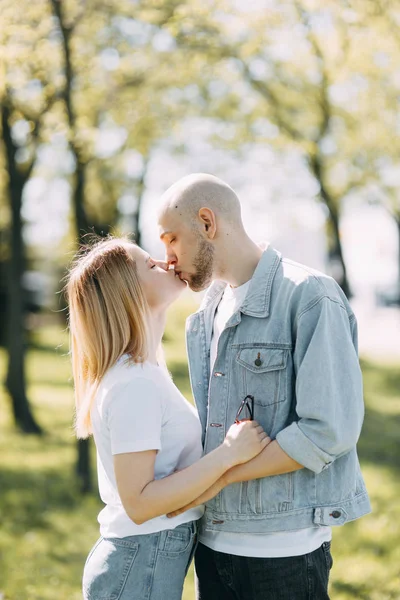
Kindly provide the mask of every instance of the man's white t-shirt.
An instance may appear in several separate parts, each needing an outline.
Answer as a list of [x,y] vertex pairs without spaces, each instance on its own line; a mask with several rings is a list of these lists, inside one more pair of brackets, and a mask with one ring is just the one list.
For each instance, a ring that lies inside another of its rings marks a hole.
[[[267,534],[250,534],[226,532],[220,532],[203,530],[199,538],[200,542],[213,550],[234,555],[265,558],[270,557],[287,557],[301,555],[314,551],[325,541],[330,541],[332,536],[331,528],[324,526]],[[227,286],[215,314],[210,351],[210,371],[212,372],[217,353],[218,340],[227,322],[243,303],[245,299],[250,283],[250,281],[236,288]]]
[[[155,479],[161,479],[196,462],[202,457],[201,427],[197,412],[177,389],[165,368],[147,362],[143,364],[133,364],[125,354],[107,372],[100,383],[91,412],[93,431],[97,452],[98,480],[100,496],[106,507],[99,513],[100,533],[105,537],[124,537],[132,535],[146,534],[174,528],[179,524],[199,519],[204,514],[204,506],[195,507],[173,518],[168,518],[164,515],[152,519],[140,525],[134,523],[128,516],[124,509],[118,492],[113,465],[113,455],[154,449],[158,451],[155,460]],[[132,478],[136,477],[133,471]]]

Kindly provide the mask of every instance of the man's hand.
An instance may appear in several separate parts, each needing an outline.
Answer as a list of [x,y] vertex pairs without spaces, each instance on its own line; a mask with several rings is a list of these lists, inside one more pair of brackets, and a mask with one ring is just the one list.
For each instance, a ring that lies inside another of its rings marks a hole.
[[227,484],[225,476],[223,476],[219,479],[209,488],[206,491],[193,501],[185,506],[171,513],[167,514],[167,517],[170,518],[174,517],[192,508],[205,503],[209,500],[216,496]]

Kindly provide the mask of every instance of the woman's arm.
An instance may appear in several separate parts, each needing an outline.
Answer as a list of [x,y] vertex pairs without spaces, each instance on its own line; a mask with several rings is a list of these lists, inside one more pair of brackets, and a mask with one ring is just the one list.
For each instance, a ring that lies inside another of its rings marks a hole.
[[234,466],[251,459],[264,449],[270,440],[257,422],[246,421],[232,426],[228,432],[223,444],[192,465],[167,477],[154,481],[154,466],[156,454],[156,450],[151,450],[114,455],[114,468],[118,490],[123,506],[129,517],[137,524],[141,524],[152,518],[172,512],[190,503],[216,482],[223,474]]
[[275,440],[267,444],[267,447],[259,454],[251,460],[243,464],[237,465],[227,471],[207,490],[196,499],[182,508],[167,515],[169,517],[173,517],[183,512],[200,504],[203,504],[212,498],[229,484],[245,481],[286,473],[302,469],[304,466],[296,462],[281,449],[278,443]]

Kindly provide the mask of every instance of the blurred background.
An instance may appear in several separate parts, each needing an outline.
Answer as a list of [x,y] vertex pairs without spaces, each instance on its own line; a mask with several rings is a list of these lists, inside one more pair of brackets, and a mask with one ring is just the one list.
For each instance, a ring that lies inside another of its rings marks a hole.
[[[349,297],[359,322],[360,355],[364,374],[366,413],[359,454],[374,513],[334,531],[330,592],[333,599],[400,599],[400,478],[400,87],[400,5],[396,0],[0,0],[0,596],[0,600],[79,600],[83,561],[98,536],[96,517],[102,505],[98,497],[93,443],[75,441],[72,428],[73,400],[65,302],[61,291],[66,269],[87,232],[129,233],[156,258],[164,257],[156,225],[156,212],[161,193],[180,177],[192,172],[209,172],[226,180],[240,196],[246,228],[255,241],[268,240],[286,256],[332,274]],[[188,291],[170,312],[164,341],[168,365],[181,391],[191,400],[184,345],[184,318],[198,307],[200,296]],[[192,569],[186,581],[184,600],[194,598]]]

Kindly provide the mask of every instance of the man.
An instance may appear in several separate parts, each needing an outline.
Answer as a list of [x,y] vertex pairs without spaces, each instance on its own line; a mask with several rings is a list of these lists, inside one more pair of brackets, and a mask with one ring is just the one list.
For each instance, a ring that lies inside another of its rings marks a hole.
[[181,179],[163,194],[159,224],[168,262],[194,291],[208,288],[200,309],[187,320],[187,348],[192,389],[202,425],[204,450],[208,453],[221,443],[227,429],[235,419],[255,418],[272,440],[256,458],[227,472],[224,477],[191,505],[206,503],[195,559],[198,598],[202,600],[323,600],[328,598],[328,576],[333,563],[330,552],[331,527],[360,517],[371,510],[356,451],[364,414],[362,380],[357,353],[357,329],[355,317],[344,294],[332,278],[284,258],[269,245],[264,250],[249,238],[243,227],[239,199],[226,183],[210,175],[196,174]]

